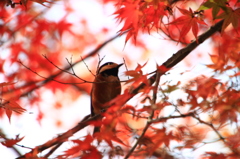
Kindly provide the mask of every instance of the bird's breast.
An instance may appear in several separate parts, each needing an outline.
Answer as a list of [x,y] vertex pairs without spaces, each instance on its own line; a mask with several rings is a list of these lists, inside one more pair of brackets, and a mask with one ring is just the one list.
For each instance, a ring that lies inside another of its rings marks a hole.
[[98,107],[104,107],[103,105],[107,102],[108,102],[114,98],[121,93],[121,85],[118,77],[116,76],[106,76],[108,77],[101,76],[97,76],[93,84],[92,93],[92,104],[94,105],[98,105]]

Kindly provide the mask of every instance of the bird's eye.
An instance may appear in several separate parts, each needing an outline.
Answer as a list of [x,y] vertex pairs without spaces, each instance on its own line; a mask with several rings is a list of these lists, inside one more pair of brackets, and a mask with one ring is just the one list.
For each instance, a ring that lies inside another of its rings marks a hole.
[[112,62],[108,62],[108,65],[112,65],[114,63]]

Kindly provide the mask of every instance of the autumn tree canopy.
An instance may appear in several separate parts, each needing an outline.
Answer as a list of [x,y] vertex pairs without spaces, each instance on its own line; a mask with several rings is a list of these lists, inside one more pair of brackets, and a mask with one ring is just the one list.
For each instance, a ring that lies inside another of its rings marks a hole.
[[[0,5],[0,119],[0,151],[10,158],[140,158],[200,158],[213,159],[226,158],[237,159],[240,155],[240,132],[239,128],[240,92],[240,2],[236,0],[85,0],[1,0]],[[108,108],[101,113],[90,117],[90,95],[91,85],[99,65],[109,61],[125,64],[120,70],[122,89],[122,94],[106,104]],[[100,134],[92,135],[93,125],[102,125]],[[102,115],[104,120],[98,120]]]

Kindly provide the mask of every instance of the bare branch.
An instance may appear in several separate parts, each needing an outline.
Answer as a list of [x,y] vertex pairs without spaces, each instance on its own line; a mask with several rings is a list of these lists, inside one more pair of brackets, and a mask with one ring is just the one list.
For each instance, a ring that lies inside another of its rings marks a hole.
[[98,61],[97,70],[99,70],[101,62],[102,62],[105,57],[105,55],[101,58],[99,54],[98,55]]
[[[80,82],[74,83],[70,82],[72,83],[66,82],[62,82],[54,79],[54,76],[52,75],[48,77],[45,77],[41,75],[37,72],[33,70],[27,66],[22,63],[22,61],[18,60],[19,63],[27,69],[35,74],[40,77],[46,80],[54,81],[58,83],[65,84],[79,84],[88,83],[92,83],[92,82],[81,79],[85,82]],[[62,69],[61,70],[62,72]]]
[[52,62],[46,55],[47,54],[42,54],[43,57],[50,63],[55,67],[62,71],[62,72],[69,73],[68,70],[62,69]]
[[72,57],[70,62],[66,57],[66,59],[73,73],[69,73],[79,79],[89,83],[92,83],[90,82],[85,80],[76,75],[75,70],[74,72],[72,61]]
[[[127,72],[128,70],[125,59],[123,58],[124,63],[126,70]],[[127,75],[129,81],[130,78],[129,75],[128,77]]]
[[84,64],[90,73],[94,76],[97,76],[89,69],[88,65],[87,65],[82,57],[83,56],[80,56]]

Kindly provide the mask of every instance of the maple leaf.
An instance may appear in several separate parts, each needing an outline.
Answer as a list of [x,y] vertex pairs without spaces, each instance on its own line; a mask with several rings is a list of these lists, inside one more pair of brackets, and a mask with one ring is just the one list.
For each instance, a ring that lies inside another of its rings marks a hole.
[[223,69],[223,67],[224,67],[226,62],[224,61],[226,60],[222,59],[217,55],[209,55],[213,63],[214,64],[205,65],[208,67],[212,69]]
[[143,10],[144,17],[141,19],[145,19],[141,22],[145,25],[142,27],[146,27],[149,34],[150,34],[150,29],[154,28],[152,27],[159,28],[159,24],[161,23],[161,19],[164,18],[162,17],[167,15],[166,11],[168,7],[169,8],[171,7],[167,6],[166,6],[164,2],[160,2],[159,1],[155,2],[151,2],[155,4],[151,5],[150,5]]
[[11,147],[22,140],[24,137],[20,138],[19,139],[19,134],[18,136],[17,134],[15,139],[10,139],[3,142],[1,142],[1,144],[7,147]]
[[[230,25],[228,24],[232,24],[234,28],[237,28],[239,26],[240,12],[240,8],[238,8],[235,10],[232,9],[229,5],[228,1],[226,0],[209,0],[211,1],[207,1],[200,6],[199,10],[203,9],[208,9],[212,8],[212,15],[214,19],[224,19],[224,22],[222,26],[221,32],[223,32],[226,27]],[[224,11],[219,15],[218,15],[221,9]]]
[[125,75],[133,77],[133,78],[127,81],[127,83],[133,82],[137,83],[136,80],[139,79],[143,78],[143,77],[147,75],[143,75],[143,73],[141,69],[146,66],[147,62],[142,65],[138,64],[136,68],[134,69],[136,70],[130,70],[125,72]]
[[131,36],[135,36],[134,37],[135,40],[138,33],[138,29],[139,17],[143,14],[141,10],[140,12],[138,5],[139,5],[139,1],[137,1],[133,3],[129,2],[123,2],[122,5],[123,7],[116,11],[114,14],[118,15],[117,16],[116,18],[120,21],[119,22],[125,21],[124,24],[124,25],[120,31],[119,31],[121,34],[125,32],[126,31],[128,31],[125,41],[125,43],[129,40]]
[[[125,74],[128,76],[134,77],[130,79],[126,82],[126,84],[129,83],[133,82],[130,87],[130,89],[136,88],[136,87],[140,85],[138,84],[145,83],[147,85],[148,85],[148,81],[147,76],[149,75],[143,75],[143,73],[141,69],[147,64],[147,62],[143,65],[138,64],[138,65],[135,69],[135,70],[126,71]],[[150,91],[149,87],[145,87],[144,90],[140,90],[146,93]]]
[[68,22],[67,23],[64,19],[60,21],[59,21],[56,26],[60,35],[61,36],[62,36],[64,31],[68,31],[69,33],[74,34],[71,30],[71,28],[72,24]]
[[153,1],[145,1],[137,0],[135,1],[124,1],[120,3],[116,4],[118,5],[120,9],[113,14],[117,14],[116,18],[119,22],[123,22],[124,20],[124,25],[120,31],[119,31],[121,35],[127,31],[127,35],[125,40],[125,44],[132,36],[134,40],[134,42],[136,42],[136,38],[140,29],[141,30],[143,31],[147,30],[150,35],[150,31],[153,27],[158,29],[162,18],[167,15],[167,11],[171,13],[171,7],[167,5],[168,3],[169,2]]
[[11,118],[12,112],[13,111],[20,114],[26,111],[27,110],[23,108],[17,103],[13,100],[9,100],[5,102],[6,103],[1,104],[5,109],[6,113],[7,117],[8,115],[9,123]]
[[179,89],[180,81],[177,81],[179,82],[175,85],[167,85],[167,88],[162,90],[163,93],[170,93],[174,91]]
[[240,16],[240,8],[239,8],[235,10],[234,11],[231,7],[227,7],[225,11],[215,18],[220,19],[224,19],[224,20],[221,31],[222,33],[231,23],[232,25],[235,29],[239,26]]
[[186,36],[188,32],[192,29],[192,32],[197,41],[198,39],[197,40],[198,30],[198,24],[207,25],[201,18],[202,17],[198,16],[195,12],[194,13],[190,7],[189,10],[178,8],[179,10],[183,15],[184,16],[179,17],[173,21],[168,24],[171,25],[182,25],[182,27],[180,33],[179,41]]
[[216,71],[218,71],[222,72],[227,70],[232,69],[233,66],[227,66],[228,60],[229,62],[228,54],[227,54],[221,50],[217,53],[219,54],[213,55],[209,55],[213,64],[210,64],[206,65],[208,68],[213,69]]
[[212,13],[213,19],[217,19],[216,18],[221,9],[224,10],[226,10],[227,6],[226,8],[227,0],[209,0],[205,2],[199,7],[198,11],[199,10],[204,10],[212,8]]
[[[12,99],[10,100],[6,100],[2,98],[0,98],[0,107],[3,107],[5,110],[7,116],[9,120],[10,123],[11,114],[12,116],[12,111],[19,113],[22,113],[27,110],[23,108]],[[0,87],[1,87],[12,85],[16,83],[14,82],[2,82],[4,83],[0,83]]]
[[97,147],[92,146],[91,143],[93,140],[92,136],[88,135],[87,135],[83,141],[81,140],[72,140],[72,141],[75,145],[69,149],[65,151],[64,150],[64,154],[58,157],[65,157],[69,158],[70,156],[72,157],[81,156],[81,158],[94,158],[98,159],[102,158],[102,154],[95,148]]

